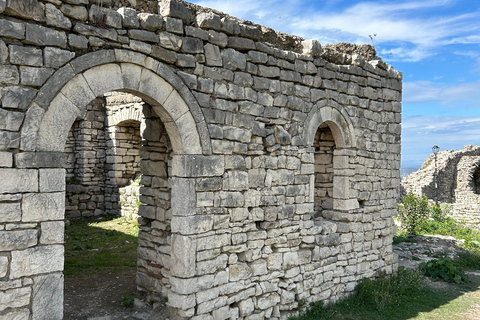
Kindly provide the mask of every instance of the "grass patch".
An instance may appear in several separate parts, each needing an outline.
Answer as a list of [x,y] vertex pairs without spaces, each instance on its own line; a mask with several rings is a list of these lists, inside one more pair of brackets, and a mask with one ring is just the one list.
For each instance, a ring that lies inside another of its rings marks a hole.
[[[462,319],[457,316],[459,310],[466,311],[478,302],[478,290],[480,283],[480,277],[473,277],[471,282],[459,285],[450,284],[447,288],[434,289],[424,284],[418,272],[401,268],[397,274],[383,277],[374,280],[364,279],[360,281],[352,295],[336,304],[325,306],[320,302],[316,302],[303,310],[300,316],[290,318],[290,320],[339,320],[343,319],[352,320],[375,320],[432,319],[439,320]],[[432,313],[436,316],[431,317]]]
[[65,234],[65,267],[64,272],[66,276],[73,277],[87,277],[93,274],[105,274],[122,272],[131,270],[136,268],[137,260],[138,234],[138,226],[136,221],[123,218],[103,217],[103,218],[92,220],[79,220],[73,221],[66,227]]

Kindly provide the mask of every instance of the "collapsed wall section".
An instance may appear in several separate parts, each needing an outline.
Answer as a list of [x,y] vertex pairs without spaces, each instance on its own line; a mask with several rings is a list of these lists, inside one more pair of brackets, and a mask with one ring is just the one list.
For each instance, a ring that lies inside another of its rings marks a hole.
[[[8,244],[0,250],[0,316],[23,316],[38,319],[61,319],[62,303],[63,233],[65,179],[61,157],[69,130],[77,118],[84,120],[88,103],[107,92],[120,89],[138,95],[150,106],[144,109],[147,134],[141,156],[140,240],[137,283],[148,299],[155,302],[164,294],[176,316],[187,318],[244,319],[285,319],[297,309],[299,300],[333,302],[351,292],[359,279],[397,269],[391,244],[395,229],[393,222],[400,178],[401,73],[376,58],[370,47],[335,46],[323,51],[319,41],[300,39],[211,10],[172,0],[146,1],[136,7],[119,7],[124,1],[106,1],[99,7],[96,1],[0,1],[1,113],[11,121],[0,121],[0,173],[11,183],[0,186],[0,209],[6,212],[1,224],[0,239]],[[27,235],[28,241],[9,241]],[[152,5],[154,12],[141,12]]]

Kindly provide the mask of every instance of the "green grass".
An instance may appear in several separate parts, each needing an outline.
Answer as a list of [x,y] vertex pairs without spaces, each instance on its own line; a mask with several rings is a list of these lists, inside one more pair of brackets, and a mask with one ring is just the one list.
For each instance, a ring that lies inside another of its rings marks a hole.
[[384,320],[429,319],[442,320],[459,319],[458,314],[459,310],[464,312],[476,304],[479,297],[480,277],[473,277],[471,282],[459,285],[451,284],[444,288],[434,289],[423,284],[418,272],[409,270],[400,269],[397,275],[383,277],[375,280],[362,280],[351,296],[337,303],[325,307],[319,302],[309,306],[299,317],[292,317],[291,320],[339,320],[343,319],[350,320]]
[[73,221],[66,227],[65,234],[65,267],[64,272],[66,277],[87,277],[93,274],[105,274],[129,271],[136,268],[137,260],[138,234],[138,227],[136,221],[123,218],[118,218],[106,217],[101,219],[89,220],[79,220]]

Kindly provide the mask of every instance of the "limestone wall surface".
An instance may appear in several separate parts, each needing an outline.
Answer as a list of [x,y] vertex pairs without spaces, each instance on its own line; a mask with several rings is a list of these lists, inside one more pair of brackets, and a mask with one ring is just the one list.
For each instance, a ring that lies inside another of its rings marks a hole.
[[[285,319],[296,311],[299,300],[333,302],[352,291],[358,279],[396,270],[397,263],[391,247],[400,181],[400,137],[402,74],[376,57],[373,47],[342,44],[321,47],[320,42],[278,33],[271,29],[239,20],[222,13],[179,1],[132,1],[100,0],[0,0],[0,179],[0,318],[61,320],[63,313],[63,235],[65,212],[65,177],[73,168],[64,154],[72,125],[89,114],[88,104],[110,91],[130,92],[143,100],[142,112],[145,122],[140,150],[140,224],[137,285],[144,297],[154,304],[164,295],[170,307],[180,319]],[[104,157],[124,157],[116,153]]]
[[450,213],[453,218],[476,227],[480,221],[480,190],[478,186],[480,185],[480,146],[469,145],[459,150],[452,150],[440,151],[437,155],[437,188],[435,188],[434,171],[435,173],[435,162],[433,154],[426,159],[419,170],[402,179],[401,184],[401,195],[412,192],[420,196],[424,195],[434,202],[436,195],[439,202],[450,203],[452,209]]

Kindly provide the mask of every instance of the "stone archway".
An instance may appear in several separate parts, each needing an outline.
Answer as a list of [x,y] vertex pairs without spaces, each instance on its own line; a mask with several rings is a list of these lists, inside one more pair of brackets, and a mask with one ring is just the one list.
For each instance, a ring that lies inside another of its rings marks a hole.
[[[303,143],[309,147],[318,144],[319,130],[324,129],[330,138],[329,144],[333,144],[334,148],[329,153],[329,161],[328,165],[333,172],[328,179],[331,186],[331,194],[328,201],[333,202],[327,206],[330,210],[340,211],[345,211],[354,210],[359,208],[359,203],[357,199],[351,195],[350,188],[350,178],[354,175],[355,171],[350,169],[349,158],[355,154],[355,148],[356,142],[354,138],[354,127],[350,118],[343,108],[336,107],[335,102],[328,106],[326,100],[315,106],[310,112],[304,122]],[[321,159],[320,155],[316,154],[316,158]]]
[[[151,110],[161,121],[172,145],[173,155],[171,162],[172,175],[169,179],[171,199],[171,213],[170,221],[172,234],[165,251],[169,252],[169,262],[165,263],[165,258],[150,250],[143,251],[141,259],[155,268],[168,267],[172,275],[181,278],[188,278],[194,276],[195,264],[195,248],[186,244],[191,240],[181,226],[185,217],[195,215],[195,188],[187,188],[194,183],[190,178],[189,169],[193,161],[211,153],[210,139],[203,115],[194,97],[176,74],[161,63],[143,55],[120,50],[106,52],[95,52],[79,58],[57,72],[41,89],[30,107],[22,133],[22,149],[29,152],[24,153],[24,161],[40,167],[49,166],[45,180],[51,181],[55,175],[58,187],[41,190],[35,205],[45,207],[41,212],[51,210],[52,205],[56,209],[49,215],[37,217],[41,220],[53,220],[60,225],[56,232],[63,232],[63,216],[65,205],[62,199],[65,188],[62,154],[69,129],[76,119],[83,117],[87,104],[101,94],[111,91],[125,91],[139,96],[151,106]],[[42,286],[41,291],[33,297],[33,311],[43,309],[48,319],[61,319],[63,300],[63,246],[57,245],[43,253],[45,260],[55,259],[56,264],[42,271],[47,274],[43,282],[50,284]],[[175,289],[167,290],[158,286],[159,275],[147,272],[143,276],[147,275],[155,285],[146,288],[153,295],[166,294],[175,296]],[[86,62],[99,61],[98,55],[113,55],[115,61],[76,69],[74,67]],[[163,176],[156,171],[159,167],[151,163],[147,168],[152,176]],[[37,256],[25,257],[25,265],[36,264]],[[65,68],[78,73],[65,76]],[[149,219],[155,220],[157,215],[149,216],[148,210],[144,210]],[[51,296],[50,300],[46,302],[43,296]]]

